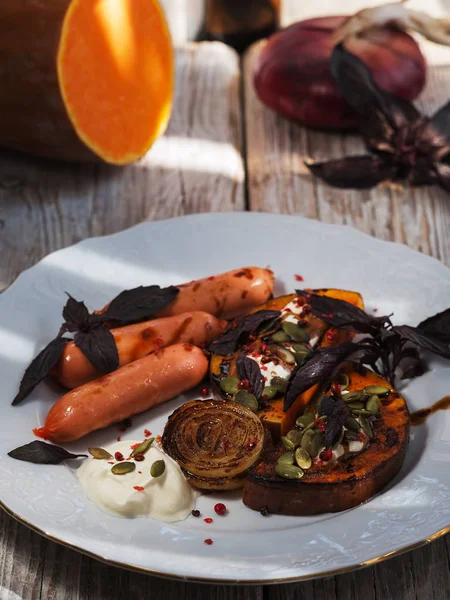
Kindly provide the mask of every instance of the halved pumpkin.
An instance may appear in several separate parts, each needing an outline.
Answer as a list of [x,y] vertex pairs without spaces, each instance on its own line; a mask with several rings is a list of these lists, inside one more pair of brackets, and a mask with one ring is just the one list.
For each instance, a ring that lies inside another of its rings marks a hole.
[[[274,440],[278,442],[279,438],[292,428],[296,419],[320,390],[320,386],[315,385],[299,396],[288,411],[284,412],[284,397],[279,397],[267,403],[266,407],[258,412],[260,419],[269,430]],[[319,340],[316,347],[321,347],[344,342],[352,338],[351,332],[331,328],[332,333],[327,335],[330,328],[325,322],[310,313],[304,318],[307,322],[305,329],[308,333],[310,338],[317,336]],[[211,356],[210,367],[211,379],[211,383],[214,395],[218,398],[225,398],[216,382],[221,373],[221,364],[225,362],[229,363],[228,375],[237,376],[236,361],[239,351],[233,355],[226,357],[215,355]],[[364,308],[363,300],[360,294],[356,292],[337,289],[321,289],[317,290],[308,290],[320,295],[344,300],[362,309]],[[251,311],[251,313],[261,310],[280,310],[296,298],[296,294],[291,294],[272,299]]]
[[355,369],[351,362],[344,367],[349,379],[348,391],[361,389],[369,385],[383,386],[391,390],[388,396],[381,398],[380,416],[374,423],[374,438],[360,454],[348,455],[326,464],[314,463],[299,480],[286,479],[275,474],[275,466],[278,458],[285,451],[281,443],[248,473],[244,489],[243,502],[249,507],[255,510],[267,509],[271,513],[291,515],[309,515],[346,510],[363,502],[385,487],[398,472],[403,464],[409,440],[409,412],[404,398],[394,390],[386,380],[368,369]]
[[42,156],[68,160],[99,160],[118,165],[128,164],[143,156],[166,127],[170,116],[173,95],[174,61],[171,38],[162,8],[157,0],[51,0],[39,2],[35,0],[3,0],[0,4],[0,21],[3,25],[0,40],[0,77],[3,83],[0,89],[0,145]]

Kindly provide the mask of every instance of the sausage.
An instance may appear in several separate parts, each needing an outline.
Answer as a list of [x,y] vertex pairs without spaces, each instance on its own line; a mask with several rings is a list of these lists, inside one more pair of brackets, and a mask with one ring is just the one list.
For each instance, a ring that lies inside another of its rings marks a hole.
[[202,310],[224,319],[231,319],[244,314],[253,308],[267,301],[272,295],[274,283],[274,275],[271,270],[257,267],[246,267],[224,273],[177,286],[180,292],[171,304],[157,313],[157,316],[167,316],[195,310]]
[[208,367],[208,360],[202,350],[190,344],[176,344],[134,361],[103,377],[72,390],[56,401],[48,413],[44,426],[34,430],[35,435],[58,443],[78,440],[92,431],[106,427],[149,409],[195,387],[205,377]]
[[[196,311],[117,328],[110,330],[115,340],[118,351],[120,367],[125,365],[163,347],[179,343],[188,343],[198,346],[206,344],[219,335],[228,323],[202,311]],[[101,376],[101,374],[73,342],[66,344],[62,356],[51,373],[63,386],[71,389],[78,387]]]
[[[255,307],[265,302],[272,296],[274,284],[274,274],[271,270],[257,267],[245,267],[214,276],[192,281],[188,283],[177,285],[179,292],[174,301],[164,308],[154,314],[152,318],[166,317],[193,311],[204,311],[223,319],[232,319],[245,314]],[[102,313],[108,308],[109,304],[96,312]]]

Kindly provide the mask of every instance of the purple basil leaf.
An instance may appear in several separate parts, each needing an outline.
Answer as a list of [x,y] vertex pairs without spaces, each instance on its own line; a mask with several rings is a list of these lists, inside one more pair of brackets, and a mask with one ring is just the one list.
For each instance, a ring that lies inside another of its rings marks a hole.
[[450,139],[450,101],[438,109],[435,113],[431,118],[431,122],[435,129],[443,136]]
[[[309,293],[310,299],[309,302],[312,312],[318,317],[327,323],[337,328],[343,328],[358,333],[376,333],[383,328],[385,324],[389,322],[389,317],[385,316],[377,317],[368,314],[363,310],[356,306],[344,300],[333,298],[312,293]],[[309,294],[303,290],[295,290],[299,296],[305,296]]]
[[422,321],[417,327],[420,330],[435,337],[444,343],[450,344],[450,308],[449,308],[441,312]]
[[11,405],[19,405],[33,390],[50,372],[61,356],[65,346],[70,340],[66,338],[62,338],[60,335],[50,342],[32,361],[25,371],[19,386],[19,390]]
[[381,158],[363,155],[361,156],[351,156],[340,159],[332,160],[325,162],[305,162],[306,165],[315,176],[320,178],[328,184],[338,188],[351,189],[366,189],[371,188],[383,181],[390,178],[394,175],[394,168]]
[[84,303],[85,302],[78,301],[66,292],[69,298],[64,307],[62,314],[68,331],[73,332],[87,327],[89,323],[89,312]]
[[427,370],[427,365],[420,355],[419,351],[414,347],[407,347],[403,349],[401,357],[398,363],[398,366],[402,371],[401,378],[402,380],[414,378],[423,375]]
[[220,337],[212,342],[209,346],[209,350],[216,354],[223,356],[232,354],[238,349],[239,345],[246,343],[250,334],[256,332],[257,328],[263,323],[280,317],[281,312],[273,310],[261,310],[244,317],[231,323]]
[[257,362],[243,354],[241,354],[236,361],[237,371],[241,380],[249,380],[250,390],[258,400],[260,399],[264,388],[264,378]]
[[72,454],[63,448],[40,441],[34,441],[8,452],[9,456],[15,459],[36,464],[58,464],[67,459],[74,459],[84,457],[88,458],[86,454]]
[[406,325],[394,326],[393,330],[405,339],[424,349],[439,355],[450,360],[450,346],[434,336],[419,328]]
[[179,288],[172,286],[162,288],[156,285],[150,286],[142,286],[129,290],[125,290],[113,299],[106,310],[102,314],[97,314],[92,317],[93,322],[117,321],[123,324],[128,324],[138,322],[147,319],[155,313],[163,309],[173,302],[179,292]]
[[75,335],[74,340],[75,344],[80,348],[83,353],[99,372],[104,373],[109,373],[115,370],[119,367],[119,360],[117,348],[113,335],[106,327],[100,327],[89,332],[79,332]]
[[346,50],[342,44],[338,44],[333,51],[330,64],[331,72],[341,93],[350,105],[361,115],[373,120],[384,118],[396,129],[410,124],[420,118],[420,114],[411,103],[381,90],[374,81],[368,68],[359,58]]
[[359,349],[359,345],[351,342],[347,342],[342,344],[321,348],[315,351],[311,358],[295,370],[290,377],[284,400],[284,411],[287,411],[292,405],[298,396],[317,383],[321,382],[326,383],[333,374],[337,367]]
[[325,425],[325,448],[329,448],[331,447],[336,436],[346,421],[349,415],[349,411],[344,401],[341,397],[336,398],[332,396],[324,396],[321,402],[320,409],[320,416],[326,416]]

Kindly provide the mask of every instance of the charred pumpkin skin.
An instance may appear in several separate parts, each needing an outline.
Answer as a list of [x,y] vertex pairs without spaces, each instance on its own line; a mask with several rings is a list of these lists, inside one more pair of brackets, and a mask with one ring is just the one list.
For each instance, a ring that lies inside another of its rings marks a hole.
[[95,161],[100,160],[78,137],[69,118],[60,92],[56,64],[56,60],[64,17],[70,4],[70,0],[47,0],[40,2],[33,0],[2,0],[0,7],[0,20],[2,24],[2,34],[0,38],[0,79],[3,83],[0,87],[0,145],[39,156],[78,161]]
[[[319,385],[312,387],[298,397],[288,411],[284,412],[284,397],[277,398],[271,401],[265,409],[259,411],[258,414],[264,426],[268,428],[274,440],[277,441],[293,427],[296,419],[305,409],[319,391]],[[343,330],[331,329],[333,335],[328,338],[325,334],[330,328],[319,318],[309,315],[309,326],[319,333],[320,341],[317,347],[323,347],[348,341],[353,337],[353,333]],[[344,300],[359,307],[364,308],[363,299],[359,293],[351,291],[336,289],[321,289],[312,291],[317,294]],[[267,303],[254,309],[251,313],[261,310],[280,310],[295,298],[297,294],[291,294],[269,300]],[[212,355],[210,363],[210,375],[220,375],[220,365],[224,359],[222,356]],[[239,352],[225,358],[230,360],[229,375],[237,376],[236,362]],[[211,379],[213,393],[216,398],[223,398],[215,382]]]
[[[381,416],[375,423],[374,432],[375,436],[366,450],[347,459],[333,463],[321,468],[314,465],[307,471],[302,479],[294,481],[281,478],[275,474],[275,466],[277,458],[284,450],[279,446],[268,455],[256,466],[250,470],[244,487],[243,502],[250,508],[256,510],[266,507],[270,513],[290,515],[309,515],[342,511],[353,507],[367,500],[387,485],[399,471],[403,463],[409,442],[409,412],[404,398],[394,390],[388,396],[381,399]],[[359,389],[367,385],[377,384],[391,388],[388,382],[368,369],[356,372],[349,363],[346,369],[350,379],[349,391]]]

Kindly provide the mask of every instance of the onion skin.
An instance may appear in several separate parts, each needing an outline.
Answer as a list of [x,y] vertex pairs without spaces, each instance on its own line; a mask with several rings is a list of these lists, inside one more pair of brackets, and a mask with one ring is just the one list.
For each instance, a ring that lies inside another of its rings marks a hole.
[[[335,43],[334,32],[349,18],[345,16],[331,16],[298,22],[275,34],[269,38],[259,54],[253,77],[256,93],[264,104],[284,117],[311,127],[330,130],[348,130],[358,126],[358,117],[339,92],[330,72],[330,58]],[[407,33],[387,27],[370,29],[359,37],[349,38],[345,43],[345,48],[357,56],[367,65],[376,83],[384,90],[409,100],[416,98],[426,84],[426,62],[415,40]]]

